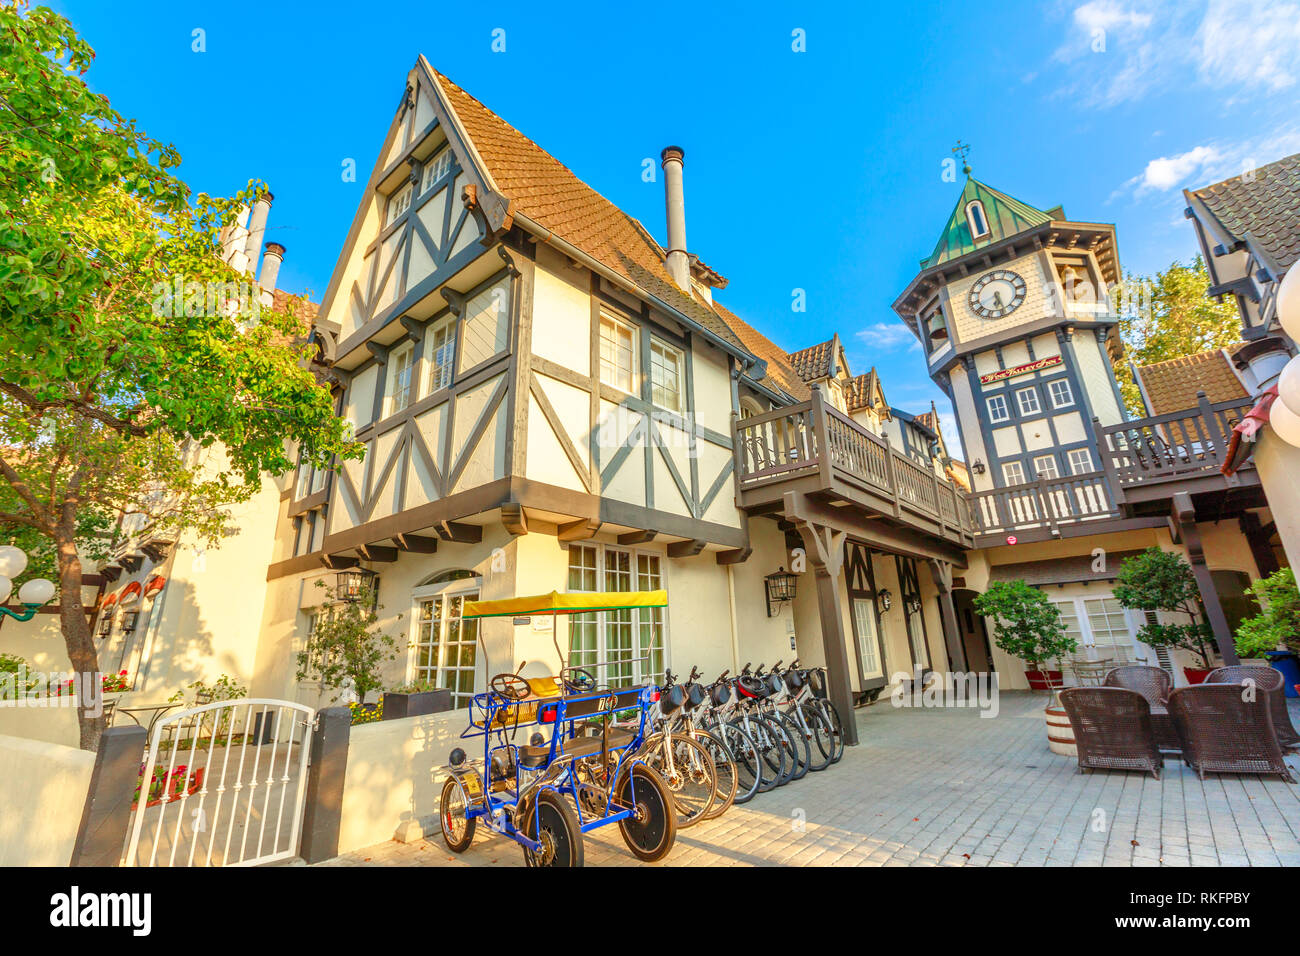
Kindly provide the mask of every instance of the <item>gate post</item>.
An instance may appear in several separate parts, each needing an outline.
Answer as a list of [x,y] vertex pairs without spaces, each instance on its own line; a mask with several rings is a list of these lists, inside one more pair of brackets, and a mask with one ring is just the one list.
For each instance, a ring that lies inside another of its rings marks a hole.
[[103,732],[96,755],[83,812],[69,865],[75,867],[117,867],[120,863],[132,818],[132,806],[148,735],[143,727],[109,727]]
[[338,855],[343,793],[350,737],[351,711],[346,707],[332,707],[318,711],[310,746],[310,758],[299,854],[307,864],[318,863]]

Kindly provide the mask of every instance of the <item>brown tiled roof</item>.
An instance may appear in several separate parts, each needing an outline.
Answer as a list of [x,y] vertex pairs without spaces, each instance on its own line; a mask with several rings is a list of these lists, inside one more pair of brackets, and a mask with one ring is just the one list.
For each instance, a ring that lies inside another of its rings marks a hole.
[[[1237,399],[1249,399],[1250,395],[1240,382],[1223,350],[1216,349],[1140,367],[1137,372],[1153,415],[1161,415],[1193,409],[1198,405],[1197,391],[1205,390],[1209,402],[1213,403]],[[1238,345],[1228,348],[1229,354],[1242,346]]]
[[1255,244],[1273,258],[1277,266],[1284,270],[1300,259],[1300,152],[1254,170],[1251,176],[1238,176],[1192,191],[1232,236],[1241,240],[1248,233]]
[[939,433],[939,423],[937,411],[931,410],[932,411],[920,413],[915,416],[915,421],[924,427],[937,434]]
[[878,380],[877,370],[873,367],[870,372],[858,375],[846,381],[843,386],[844,395],[849,412],[872,407]]
[[273,292],[273,310],[280,312],[287,312],[302,320],[309,326],[314,323],[318,313],[318,304],[313,302],[304,295],[296,295],[277,288]]
[[810,390],[790,363],[785,351],[714,299],[713,307],[723,321],[731,327],[745,349],[767,363],[767,374],[762,383],[785,392],[798,401],[805,401],[811,397]]
[[572,171],[444,75],[433,71],[447,98],[500,192],[523,214],[730,343],[741,344],[737,336],[704,301],[679,289],[666,270],[663,250],[642,225],[581,180]]
[[789,354],[787,359],[806,383],[829,377],[833,361],[836,338],[827,341]]

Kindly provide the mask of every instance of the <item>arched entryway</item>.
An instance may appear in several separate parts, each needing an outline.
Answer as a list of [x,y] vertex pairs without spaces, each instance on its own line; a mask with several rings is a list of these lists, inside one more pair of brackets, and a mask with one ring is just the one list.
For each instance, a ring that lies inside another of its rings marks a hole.
[[979,592],[966,588],[955,588],[953,592],[953,602],[969,670],[978,673],[993,673],[996,669],[993,660],[989,631],[985,621],[974,609],[973,602]]

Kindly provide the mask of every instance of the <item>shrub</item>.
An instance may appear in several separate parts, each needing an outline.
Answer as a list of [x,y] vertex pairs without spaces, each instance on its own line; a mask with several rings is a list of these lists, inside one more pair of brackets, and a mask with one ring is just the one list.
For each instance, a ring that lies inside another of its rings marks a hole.
[[1179,554],[1153,547],[1122,562],[1118,572],[1114,596],[1127,609],[1162,611],[1187,616],[1186,623],[1147,623],[1139,630],[1138,639],[1152,646],[1163,646],[1188,650],[1200,656],[1204,668],[1210,667],[1214,654],[1214,643],[1211,629],[1205,621],[1198,589],[1190,566]]
[[1076,641],[1067,635],[1059,610],[1042,592],[1020,580],[994,583],[973,601],[976,612],[994,621],[997,632],[995,642],[1001,649],[1024,662],[1030,669],[1041,670],[1043,662],[1056,659],[1077,649]]
[[[340,691],[349,685],[362,703],[369,692],[382,689],[381,669],[384,662],[396,659],[396,641],[376,628],[379,607],[374,589],[365,589],[353,601],[329,601],[320,607],[308,647],[298,654],[298,680],[317,679],[326,687]],[[328,589],[326,582],[318,581],[316,586]]]
[[1285,646],[1293,650],[1300,650],[1300,595],[1293,570],[1289,568],[1282,568],[1266,578],[1253,583],[1248,590],[1260,602],[1261,613],[1244,621],[1239,625],[1234,641],[1238,654],[1242,657],[1262,657],[1267,652]]

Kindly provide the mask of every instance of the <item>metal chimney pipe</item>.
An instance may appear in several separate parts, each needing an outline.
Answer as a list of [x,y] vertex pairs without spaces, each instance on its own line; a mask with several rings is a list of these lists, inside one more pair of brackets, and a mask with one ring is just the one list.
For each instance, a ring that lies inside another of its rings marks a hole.
[[275,242],[267,242],[265,246],[265,252],[258,281],[259,287],[269,293],[273,293],[275,289],[279,271],[285,251],[285,246]]
[[667,269],[676,284],[685,292],[690,293],[690,271],[685,226],[683,172],[684,150],[676,146],[668,146],[661,152],[661,165],[664,172],[667,230]]
[[248,236],[245,245],[245,252],[247,259],[246,271],[250,274],[255,274],[259,255],[273,197],[269,192],[255,201],[250,219]]

